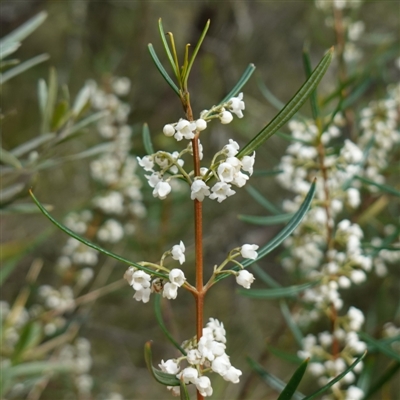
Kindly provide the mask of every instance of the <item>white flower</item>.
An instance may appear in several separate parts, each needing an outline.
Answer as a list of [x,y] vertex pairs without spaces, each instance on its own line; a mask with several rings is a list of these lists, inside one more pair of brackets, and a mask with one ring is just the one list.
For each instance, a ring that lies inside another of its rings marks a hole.
[[142,288],[141,290],[137,290],[134,295],[133,298],[138,301],[142,301],[143,303],[147,303],[149,300],[151,292],[151,289],[149,288]]
[[165,199],[168,194],[170,193],[172,188],[168,182],[160,181],[156,184],[156,185],[153,191],[153,196],[161,199]]
[[207,122],[203,119],[199,118],[201,119],[196,120],[195,122],[196,128],[198,131],[202,131],[206,129],[207,127]]
[[164,372],[175,375],[179,373],[180,369],[179,364],[174,360],[171,359],[164,362],[162,359],[161,364],[159,364],[160,369]]
[[212,334],[215,340],[220,341],[218,342],[226,343],[226,331],[225,331],[223,323],[214,318],[210,318],[209,321],[206,326],[210,329],[212,330]]
[[363,399],[365,394],[363,390],[355,386],[351,386],[347,389],[346,396],[345,400],[359,400]]
[[232,184],[233,184],[238,187],[243,187],[246,183],[249,178],[250,177],[246,175],[239,171],[234,174],[234,178],[232,182]]
[[198,376],[198,372],[195,368],[189,367],[187,368],[185,368],[178,376],[179,380],[182,377],[185,384],[193,383],[197,380]]
[[151,276],[145,272],[141,270],[136,270],[132,275],[131,281],[130,285],[134,288],[133,289],[137,291],[145,288],[149,288],[150,286]]
[[254,245],[246,244],[242,246],[240,251],[243,258],[253,259],[254,260],[256,259],[258,255],[256,251],[259,247],[258,245],[252,244]]
[[217,170],[218,175],[221,182],[225,182],[229,183],[230,182],[234,179],[234,175],[236,171],[234,167],[230,163],[226,162],[222,162],[219,166]]
[[194,381],[195,384],[197,389],[202,396],[207,397],[212,395],[213,391],[212,386],[211,388],[211,383],[210,379],[206,376],[202,376],[200,377]]
[[180,119],[175,128],[176,132],[174,136],[179,142],[183,138],[190,140],[188,139],[193,139],[195,135],[193,131],[197,130],[196,129],[196,125],[194,122],[190,122],[184,119]]
[[229,124],[233,119],[233,118],[232,114],[228,111],[224,111],[219,114],[219,117],[222,124]]
[[158,183],[162,181],[161,176],[159,172],[153,172],[153,174],[151,175],[145,175],[145,177],[148,181],[149,186],[154,188]]
[[228,197],[231,196],[236,193],[235,191],[231,189],[231,185],[228,184],[224,182],[217,182],[211,189],[213,193],[208,197],[211,199],[216,199],[220,203]]
[[185,247],[183,242],[181,241],[180,240],[180,244],[176,245],[173,246],[171,252],[173,260],[174,259],[179,261],[181,265],[185,262],[185,256],[184,251],[185,253]]
[[176,269],[172,269],[169,274],[169,278],[170,282],[174,284],[179,287],[181,287],[184,283],[186,279],[182,270],[175,268]]
[[352,273],[351,274],[350,278],[355,284],[359,284],[365,281],[367,277],[366,276],[365,272],[361,270],[354,270],[350,272]]
[[232,97],[229,101],[229,103],[230,111],[234,113],[240,118],[244,117],[243,116],[242,110],[246,109],[245,108],[245,105],[243,100],[243,93],[241,93],[236,97]]
[[149,156],[146,156],[142,158],[138,157],[137,158],[139,165],[146,171],[152,172],[153,171],[154,163],[153,158]]
[[223,375],[223,379],[227,381],[229,381],[235,384],[239,382],[239,378],[242,374],[242,371],[239,370],[232,366],[226,371],[227,372]]
[[187,360],[189,364],[193,365],[197,365],[201,363],[202,359],[200,352],[196,349],[192,349],[187,352]]
[[205,196],[209,196],[210,194],[209,186],[207,186],[205,182],[200,179],[197,179],[192,183],[191,188],[191,199],[193,200],[197,199],[199,201],[203,201]]
[[224,354],[220,356],[215,358],[212,362],[211,367],[212,370],[222,376],[224,376],[228,371],[231,366],[231,364],[229,358],[226,354]]
[[163,127],[163,132],[166,136],[171,137],[175,134],[175,130],[173,126],[170,124],[168,124]]
[[177,295],[178,286],[172,283],[168,282],[164,285],[163,290],[163,297],[169,299],[176,299]]
[[251,285],[254,281],[255,279],[253,275],[254,274],[252,274],[246,270],[241,270],[236,277],[236,282],[240,285],[247,289],[249,289]]
[[361,203],[360,194],[359,190],[355,188],[349,188],[346,193],[347,195],[347,200],[349,205],[353,208],[357,208],[360,204]]
[[253,173],[253,168],[255,160],[255,152],[252,152],[254,153],[250,156],[245,156],[241,159],[242,165],[242,169],[250,174],[250,177]]
[[356,164],[360,162],[363,158],[363,153],[357,145],[350,141],[350,140],[346,139],[340,153],[347,163],[352,164]]
[[233,157],[238,153],[239,147],[238,143],[235,141],[231,139],[229,139],[229,144],[225,145],[224,148],[226,151],[228,157]]

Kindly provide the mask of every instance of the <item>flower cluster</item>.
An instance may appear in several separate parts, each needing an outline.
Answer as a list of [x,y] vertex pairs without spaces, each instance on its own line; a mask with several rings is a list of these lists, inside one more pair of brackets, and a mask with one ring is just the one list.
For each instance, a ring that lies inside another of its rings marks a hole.
[[[192,141],[183,151],[170,153],[163,151],[159,151],[153,154],[138,158],[139,165],[147,172],[152,173],[145,176],[153,190],[153,196],[164,200],[172,190],[171,179],[185,180],[191,187],[191,200],[203,201],[205,197],[221,202],[236,193],[231,186],[240,187],[244,186],[253,172],[255,153],[250,156],[236,157],[239,152],[239,144],[231,139],[228,144],[220,151],[215,154],[211,164],[208,168],[204,167],[200,168],[200,176],[196,176],[194,171],[187,171],[183,168],[185,163],[182,157],[186,154],[193,154]],[[198,141],[199,155],[201,161],[203,157],[203,149],[197,135],[206,128],[211,119],[219,118],[224,125],[233,120],[232,112],[242,119],[244,107],[243,96],[241,92],[238,97],[233,97],[227,102],[204,111],[200,114],[200,118],[192,122],[182,118],[176,123],[164,125],[163,132],[167,137],[173,137],[178,141],[184,139]],[[213,179],[218,181],[211,187],[207,184]]]
[[182,241],[178,245],[174,245],[170,251],[165,252],[162,257],[159,265],[150,263],[142,262],[138,264],[145,266],[150,266],[157,269],[157,270],[168,271],[168,281],[166,278],[156,277],[152,280],[152,275],[145,272],[132,266],[127,269],[124,275],[124,278],[135,291],[133,298],[146,304],[149,301],[151,292],[162,293],[163,297],[170,299],[176,299],[178,288],[185,284],[186,279],[182,270],[175,268],[171,270],[166,269],[163,265],[165,259],[169,254],[174,260],[178,260],[182,265],[185,261],[185,247]]
[[[179,379],[183,380],[185,384],[194,384],[202,396],[207,397],[211,396],[213,392],[210,378],[204,374],[210,372],[214,372],[222,376],[224,380],[234,383],[238,383],[242,372],[231,364],[230,358],[226,353],[226,333],[223,323],[215,319],[211,318],[202,332],[202,336],[199,341],[194,338],[181,344],[187,354],[177,359],[162,360],[159,366],[162,371],[174,375]],[[179,387],[168,387],[174,396],[179,396],[180,392]],[[184,362],[188,364],[184,369],[181,364]]]

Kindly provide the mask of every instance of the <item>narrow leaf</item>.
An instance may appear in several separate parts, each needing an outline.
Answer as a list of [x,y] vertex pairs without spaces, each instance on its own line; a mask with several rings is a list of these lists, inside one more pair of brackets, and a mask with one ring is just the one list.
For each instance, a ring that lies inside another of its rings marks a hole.
[[38,86],[37,90],[39,107],[43,118],[44,116],[47,102],[48,92],[46,81],[44,79],[40,79],[38,82]]
[[8,56],[9,55],[15,52],[21,45],[21,43],[17,42],[10,42],[4,45],[1,45],[0,58],[2,60]]
[[269,289],[243,289],[239,290],[239,293],[244,296],[257,299],[277,299],[281,298],[294,297],[298,294],[309,288],[319,283],[317,282],[309,282],[304,284],[286,287],[277,288]]
[[[0,208],[0,215],[21,214],[26,214],[37,213],[41,211],[34,204],[30,203],[16,203],[1,207]],[[45,209],[51,210],[53,206],[49,205],[44,205]]]
[[266,347],[271,353],[280,359],[284,360],[297,365],[301,364],[304,360],[299,357],[296,355],[282,350],[271,345],[267,343]]
[[267,87],[263,81],[259,78],[257,80],[257,84],[261,93],[269,103],[273,106],[279,111],[286,105],[278,99]]
[[285,140],[292,142],[299,142],[309,146],[314,146],[311,143],[301,139],[293,137],[294,136],[281,132],[276,132],[276,136],[277,136]]
[[59,102],[55,108],[52,119],[51,124],[51,129],[52,131],[56,131],[64,125],[70,116],[69,107],[69,103],[65,100],[63,100]]
[[[304,64],[305,74],[307,79],[311,76],[312,72],[311,59],[310,61],[309,49],[307,45],[305,45],[303,49],[303,66]],[[317,100],[317,93],[316,88],[310,95],[310,101],[312,113],[314,120],[317,120],[319,117],[319,110]]]
[[82,111],[88,103],[90,99],[91,92],[91,88],[87,85],[86,85],[82,88],[81,88],[77,95],[73,105],[72,110],[74,116],[77,117],[81,114]]
[[279,215],[282,211],[267,199],[256,189],[252,186],[246,186],[246,190],[256,202],[274,214]]
[[23,40],[39,27],[44,21],[47,17],[47,12],[42,11],[30,19],[13,31],[4,37],[0,41],[0,45],[3,46],[7,43],[14,42],[19,42]]
[[16,156],[11,153],[0,147],[0,162],[4,164],[12,166],[17,169],[23,168],[20,162]]
[[34,195],[31,189],[29,192],[33,200],[39,208],[42,213],[55,225],[70,236],[74,238],[84,244],[104,254],[124,263],[144,271],[152,275],[158,276],[163,278],[168,279],[167,275],[158,272],[150,269],[139,264],[135,263],[120,256],[102,248],[97,245],[78,235],[74,232],[57,221],[50,215],[44,207]]
[[48,133],[50,130],[50,125],[53,118],[53,113],[55,108],[57,97],[58,88],[57,73],[55,68],[50,68],[47,88],[46,103],[44,109],[42,124],[42,133]]
[[177,376],[170,374],[166,373],[160,370],[153,367],[152,360],[152,356],[151,341],[147,341],[145,345],[144,350],[145,361],[148,369],[151,374],[156,381],[166,386],[180,386],[180,380],[175,377]]
[[13,68],[8,70],[0,75],[0,85],[4,84],[4,83],[18,75],[35,66],[49,59],[49,55],[47,54],[43,54],[38,56],[37,56],[30,59],[24,62]]
[[303,377],[308,365],[309,359],[308,359],[303,362],[295,372],[284,389],[281,393],[277,400],[291,400],[294,396],[296,392],[296,390],[300,383]]
[[400,362],[400,354],[396,353],[391,347],[375,339],[366,333],[364,332],[359,332],[358,334],[361,339],[365,341],[368,345],[382,353],[398,362]]
[[190,397],[188,392],[187,387],[184,382],[182,378],[180,381],[180,399],[183,400],[190,400]]
[[249,64],[241,77],[234,87],[225,97],[219,104],[221,104],[225,103],[231,99],[231,98],[236,96],[244,86],[250,78],[256,68],[254,64]]
[[189,75],[194,62],[198,52],[204,39],[207,32],[210,24],[210,20],[208,20],[198,41],[191,57],[188,65],[186,71],[184,71],[183,82],[183,87],[186,88]]
[[187,354],[185,350],[176,342],[172,335],[168,330],[164,323],[162,316],[161,307],[161,295],[155,295],[154,304],[155,313],[156,319],[159,325],[168,339],[183,355]]
[[267,225],[265,226],[271,225],[282,224],[280,223],[288,222],[293,216],[293,214],[284,214],[272,216],[261,216],[241,215],[242,214],[238,215],[238,219],[251,224],[258,225]]
[[39,361],[34,361],[21,364],[15,365],[9,368],[8,373],[13,377],[25,376],[32,375],[41,375],[46,373],[63,372],[67,371],[72,370],[76,367],[71,363],[61,362]]
[[14,156],[19,157],[20,157],[28,153],[33,150],[37,149],[38,147],[54,138],[56,135],[52,133],[48,133],[48,134],[41,135],[34,138],[16,147],[10,151]]
[[303,334],[294,320],[291,313],[286,301],[282,300],[280,303],[280,308],[283,316],[299,347],[302,348],[303,344]]
[[[275,390],[280,393],[285,389],[285,383],[278,378],[272,374],[268,372],[258,363],[250,357],[246,357],[247,361],[252,369],[260,376],[262,380]],[[299,392],[295,391],[292,396],[292,399],[297,400],[302,400],[305,396]]]
[[168,74],[159,60],[151,43],[147,45],[151,56],[157,68],[165,80],[179,97],[180,93],[178,88]]
[[330,388],[337,382],[339,381],[346,375],[355,368],[356,365],[365,357],[366,353],[363,354],[363,355],[358,358],[355,362],[342,373],[332,380],[326,385],[318,390],[312,394],[303,398],[303,400],[310,400],[315,398],[326,391]]
[[178,75],[173,57],[170,50],[163,27],[161,18],[159,18],[158,25],[159,31],[164,48],[168,58],[176,76],[178,76]]
[[360,176],[356,175],[355,178],[366,184],[371,185],[377,187],[383,191],[394,195],[400,197],[400,191],[393,188],[393,187],[386,185],[377,183],[367,178]]
[[147,123],[144,123],[143,126],[142,131],[142,135],[144,147],[148,155],[154,154],[154,148],[151,140],[150,131]]
[[253,174],[253,176],[262,177],[268,177],[277,175],[283,172],[282,170],[255,170]]
[[242,149],[237,156],[240,158],[251,153],[262,144],[292,118],[292,117],[300,108],[315,89],[321,80],[328,68],[332,59],[333,49],[330,49],[326,55],[322,59],[309,78],[302,86],[294,96],[266,127],[265,127],[244,147]]
[[255,263],[250,267],[252,270],[257,276],[259,278],[265,283],[269,286],[275,288],[280,288],[281,286],[279,283],[263,270],[258,264]]

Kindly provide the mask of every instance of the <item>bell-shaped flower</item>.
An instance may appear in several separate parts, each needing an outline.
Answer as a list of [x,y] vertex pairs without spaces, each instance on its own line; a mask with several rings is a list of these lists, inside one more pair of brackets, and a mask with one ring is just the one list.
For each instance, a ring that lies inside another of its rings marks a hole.
[[250,156],[245,156],[241,159],[243,172],[244,171],[248,172],[250,176],[253,174],[253,168],[255,160],[255,152],[252,152],[254,153]]
[[207,122],[203,119],[201,118],[195,121],[196,128],[198,131],[202,131],[206,129],[207,127]]
[[225,145],[224,148],[225,152],[226,152],[228,157],[234,157],[238,152],[239,148],[239,144],[235,141],[231,139],[229,139],[229,144]]
[[174,284],[179,287],[180,287],[185,283],[186,279],[182,270],[175,268],[176,269],[172,269],[169,273],[169,278],[170,282]]
[[211,383],[210,379],[206,376],[202,376],[200,377],[194,381],[195,385],[201,396],[207,397],[212,395],[213,391],[212,386],[211,388]]
[[199,179],[197,179],[192,183],[191,188],[191,199],[194,200],[196,199],[200,201],[203,201],[205,196],[209,196],[210,194],[210,189],[203,180]]
[[231,185],[224,182],[218,182],[211,188],[212,194],[208,197],[211,199],[215,199],[220,203],[228,197],[229,197],[236,193],[235,191],[231,189]]
[[224,354],[220,356],[215,358],[212,362],[211,367],[212,370],[222,376],[224,376],[228,371],[231,366],[231,364],[229,358],[226,354]]
[[164,285],[163,290],[163,297],[169,299],[176,299],[177,295],[178,286],[172,283],[168,282]]
[[198,378],[198,373],[197,369],[190,367],[188,367],[182,370],[182,372],[177,376],[180,380],[182,378],[185,384],[194,383]]
[[239,382],[239,378],[242,374],[242,371],[232,366],[226,371],[227,372],[223,375],[223,379],[227,381],[229,381],[235,384]]
[[226,343],[226,331],[224,327],[223,323],[216,319],[212,318],[210,318],[208,323],[206,324],[207,328],[212,330],[212,334],[215,340],[220,341],[218,342]]
[[225,182],[229,183],[230,182],[234,179],[234,175],[236,171],[234,167],[230,163],[226,162],[224,162],[219,165],[217,170],[218,176],[221,181],[221,182]]
[[153,171],[154,163],[153,157],[149,156],[146,156],[142,158],[138,157],[137,158],[139,165],[146,171],[152,172]]
[[254,274],[252,274],[246,270],[242,270],[237,274],[236,278],[236,282],[240,285],[247,289],[249,289],[252,283],[253,283],[255,279],[253,275]]
[[168,125],[165,125],[163,129],[163,133],[168,137],[172,137],[175,133],[175,128],[170,124],[166,124]]
[[154,188],[153,192],[153,196],[161,199],[165,199],[168,194],[170,193],[172,188],[171,187],[169,183],[164,181],[159,181]]
[[222,124],[229,124],[233,119],[233,118],[232,114],[228,111],[222,111],[219,115],[220,120]]
[[155,188],[158,183],[162,181],[161,174],[158,172],[153,172],[153,174],[151,175],[145,175],[145,177],[148,181],[149,186],[153,188]]
[[242,110],[246,109],[245,108],[245,105],[243,99],[243,93],[241,93],[236,97],[232,97],[229,101],[229,103],[230,111],[237,115],[240,118],[244,117],[243,116]]
[[135,270],[132,275],[131,278],[130,284],[133,288],[135,290],[140,290],[144,288],[149,288],[150,286],[151,276],[145,272],[141,270]]
[[194,365],[198,365],[201,363],[202,359],[202,357],[198,349],[192,349],[187,351],[187,360],[189,364]]
[[256,251],[259,247],[258,245],[252,244],[254,245],[246,244],[241,247],[241,251],[240,251],[243,258],[253,259],[254,260],[256,259],[258,255]]
[[179,373],[180,369],[179,364],[174,360],[170,359],[164,362],[163,359],[159,365],[160,369],[164,372],[175,375]]
[[181,240],[180,243],[178,245],[174,245],[171,250],[172,258],[179,261],[181,265],[185,262],[185,247],[183,242]]
[[249,178],[250,177],[243,173],[239,171],[235,173],[233,178],[232,183],[233,184],[238,187],[243,187],[246,183]]
[[195,135],[193,131],[197,130],[196,129],[196,125],[194,122],[190,122],[184,119],[180,119],[175,128],[176,132],[174,136],[178,141],[182,140],[182,138],[189,139],[187,140],[193,139]]
[[143,288],[141,289],[136,291],[133,297],[134,299],[138,301],[142,301],[143,303],[147,303],[149,300],[151,292],[151,289],[149,288]]

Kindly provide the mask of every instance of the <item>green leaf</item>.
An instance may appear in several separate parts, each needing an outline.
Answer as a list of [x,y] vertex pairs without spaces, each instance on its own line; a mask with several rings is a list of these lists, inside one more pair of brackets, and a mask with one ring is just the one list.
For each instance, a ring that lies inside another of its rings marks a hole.
[[15,42],[19,42],[23,40],[39,27],[44,21],[47,17],[47,12],[43,11],[33,17],[13,31],[4,37],[0,41],[0,45],[3,46],[8,43]]
[[[310,60],[308,44],[303,47],[303,63],[305,71],[305,74],[307,79],[311,76],[312,72],[311,60]],[[310,95],[310,101],[312,112],[312,114],[315,121],[319,118],[319,111],[317,99],[317,93],[316,88]]]
[[12,259],[5,262],[4,261],[0,262],[2,263],[0,271],[0,287],[1,287],[10,274],[11,274],[17,265],[19,260],[22,258],[19,255],[12,258]]
[[177,72],[175,63],[167,41],[165,35],[165,34],[162,23],[162,19],[160,18],[159,17],[158,25],[159,31],[164,48],[168,58],[176,76],[178,76],[178,72]]
[[274,279],[261,268],[258,264],[254,263],[250,267],[255,274],[259,278],[270,287],[278,288],[282,286]]
[[308,193],[298,211],[294,214],[292,218],[282,231],[269,242],[258,251],[258,256],[256,260],[247,259],[241,264],[245,267],[249,266],[269,253],[281,244],[298,226],[301,222],[308,210],[310,206],[314,196],[316,188],[316,180],[312,184]]
[[10,42],[6,44],[1,46],[0,59],[1,61],[9,55],[15,52],[21,45],[21,43],[17,42]]
[[177,376],[170,374],[166,373],[160,370],[153,367],[152,362],[152,358],[151,341],[147,341],[145,345],[144,350],[145,361],[148,369],[151,374],[156,381],[166,386],[180,386],[180,380],[175,377]]
[[102,248],[95,244],[80,236],[57,221],[50,215],[44,207],[34,195],[31,189],[29,192],[33,200],[39,208],[42,213],[55,225],[70,236],[74,238],[84,244],[104,254],[124,263],[144,271],[152,275],[157,276],[168,279],[168,276],[159,272],[150,269],[139,264],[135,263],[120,256]]
[[286,301],[282,300],[280,303],[280,308],[283,316],[286,322],[296,341],[300,348],[304,347],[303,346],[303,334],[294,320],[291,313]]
[[8,70],[5,72],[0,74],[0,85],[4,84],[4,83],[18,75],[35,66],[49,59],[49,55],[47,54],[43,54],[32,58],[20,64],[13,68]]
[[156,319],[159,325],[168,339],[183,355],[187,354],[185,350],[177,343],[165,325],[162,317],[161,306],[161,295],[155,295],[154,303],[155,313]]
[[[258,252],[258,256],[256,260],[247,259],[241,263],[243,267],[247,267],[265,256],[281,244],[297,227],[301,222],[308,210],[310,206],[315,193],[316,187],[316,181],[314,181],[311,186],[309,191],[298,211],[294,214],[292,218],[282,231],[269,242],[261,248]],[[228,274],[220,274],[215,278],[214,282],[217,282],[230,276],[232,274],[226,273]],[[231,269],[236,271],[240,268],[236,266]]]
[[20,356],[27,350],[39,344],[42,338],[42,325],[36,321],[32,321],[24,326],[18,341],[14,349],[13,356],[13,361],[14,363],[19,360]]
[[147,123],[144,123],[143,126],[142,131],[142,135],[144,147],[148,155],[154,154],[154,148],[151,140],[150,131]]
[[236,96],[244,86],[247,82],[255,70],[256,68],[254,64],[249,64],[241,77],[234,87],[225,97],[219,104],[221,104],[225,103],[231,99],[231,98]]
[[1,188],[0,193],[0,204],[4,204],[12,200],[20,194],[25,188],[25,184],[23,183],[16,183],[7,187]]
[[303,398],[303,400],[310,400],[315,398],[326,391],[330,388],[337,382],[339,381],[346,375],[355,368],[356,365],[365,357],[366,353],[363,354],[363,355],[358,358],[355,362],[342,373],[332,380],[326,385],[315,392],[314,393]]
[[284,351],[281,350],[267,343],[266,347],[270,353],[281,359],[297,365],[301,364],[304,360],[297,356],[297,355]]
[[395,189],[390,186],[382,184],[377,183],[367,178],[356,175],[355,178],[366,184],[371,185],[377,187],[383,191],[394,195],[400,197],[400,191]]
[[72,112],[75,118],[77,118],[88,104],[90,100],[91,89],[89,86],[85,85],[78,93],[75,100],[72,108]]
[[[30,203],[15,203],[13,204],[9,204],[3,207],[0,207],[0,215],[21,214],[28,214],[37,213],[41,211],[34,204]],[[44,205],[45,209],[51,210],[53,206],[49,205]]]
[[363,340],[371,347],[375,349],[398,362],[400,362],[400,354],[396,353],[391,347],[375,339],[366,333],[364,332],[358,332],[359,337]]
[[39,105],[39,108],[41,112],[42,118],[44,118],[46,108],[48,93],[47,85],[45,80],[41,78],[38,82],[37,92]]
[[[263,367],[250,357],[246,357],[246,359],[252,369],[260,376],[262,380],[275,390],[280,393],[285,389],[285,383],[281,380],[272,374],[266,371]],[[302,400],[305,396],[299,392],[295,391],[291,397],[295,400]]]
[[276,136],[277,136],[285,140],[292,142],[299,142],[304,144],[308,146],[314,146],[314,145],[307,141],[297,138],[294,137],[288,134],[281,132],[277,131],[279,132],[276,132]]
[[242,214],[238,215],[238,219],[251,224],[258,225],[273,225],[280,224],[286,222],[288,222],[293,216],[293,214],[284,214],[272,216],[261,216],[241,215]]
[[31,375],[41,375],[46,373],[63,372],[72,370],[76,368],[72,363],[61,362],[41,361],[34,361],[21,364],[15,365],[9,368],[9,372],[12,377],[26,376]]
[[51,124],[51,130],[53,131],[57,131],[60,127],[64,125],[70,116],[69,107],[69,103],[65,100],[63,100],[59,102],[55,108],[52,119]]
[[377,392],[381,389],[382,389],[385,384],[389,382],[392,378],[400,369],[400,363],[396,362],[389,367],[382,376],[378,379],[376,383],[372,385],[364,397],[363,400],[367,400],[368,399]]
[[12,166],[17,169],[21,169],[23,167],[17,157],[11,153],[0,147],[0,162],[4,164]]
[[194,62],[198,52],[204,39],[207,32],[210,24],[210,20],[208,20],[198,41],[191,57],[189,61],[188,65],[184,74],[182,82],[183,82],[183,87],[186,88],[189,75]]
[[253,298],[258,299],[277,299],[281,298],[294,297],[298,294],[309,288],[318,284],[320,282],[309,282],[304,284],[278,288],[268,289],[240,289],[239,293],[244,296]]
[[182,378],[182,380],[180,380],[180,399],[183,400],[190,400],[190,397],[187,388]]
[[266,127],[265,127],[238,153],[237,157],[239,158],[250,154],[262,144],[277,131],[287,122],[291,119],[293,115],[297,112],[307,99],[316,88],[327,70],[332,59],[333,49],[330,49],[322,59],[309,78],[302,86],[294,96]]
[[282,211],[267,199],[256,189],[252,186],[247,186],[246,184],[246,190],[256,202],[274,214],[278,215],[282,213]]
[[283,390],[277,400],[291,400],[294,396],[296,392],[296,390],[300,383],[303,377],[308,365],[309,359],[308,359],[303,362],[295,372],[284,389]]
[[42,133],[48,133],[50,130],[50,125],[53,118],[53,113],[55,108],[57,97],[58,88],[57,75],[55,68],[50,68],[49,74],[49,78],[47,87],[46,102],[44,109],[42,123]]
[[165,80],[170,86],[179,97],[180,93],[178,88],[168,74],[159,60],[151,43],[149,43],[148,46],[149,51],[154,63],[161,74]]
[[263,81],[259,78],[257,78],[257,84],[261,93],[269,103],[273,106],[279,111],[286,105],[278,99],[267,87]]
[[48,134],[41,135],[34,138],[16,147],[10,151],[15,157],[20,157],[28,153],[33,150],[37,149],[38,147],[54,138],[55,138],[56,135],[52,133],[48,133]]
[[259,177],[274,176],[279,174],[283,172],[282,170],[255,170],[253,174],[254,177]]

